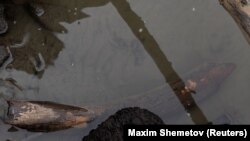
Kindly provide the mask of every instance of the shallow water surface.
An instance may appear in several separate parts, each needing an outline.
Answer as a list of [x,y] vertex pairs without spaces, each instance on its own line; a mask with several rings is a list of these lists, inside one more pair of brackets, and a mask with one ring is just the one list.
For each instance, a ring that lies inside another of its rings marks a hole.
[[[160,115],[166,123],[175,124],[191,124],[195,123],[185,111],[184,108],[180,108],[175,114],[163,116],[161,110],[182,106],[166,81],[170,79],[167,74],[174,72],[182,78],[195,67],[208,62],[219,63],[232,63],[237,66],[230,76],[223,82],[217,91],[212,93],[202,101],[196,103],[208,121],[227,122],[234,124],[250,124],[248,84],[250,80],[249,68],[250,70],[249,58],[250,48],[240,31],[232,19],[220,5],[217,0],[204,1],[194,0],[122,0],[118,2],[114,0],[102,0],[95,2],[84,0],[41,0],[40,4],[32,7],[41,7],[44,13],[35,15],[25,6],[21,4],[15,5],[1,1],[5,7],[6,19],[9,25],[8,33],[0,35],[1,44],[9,46],[14,60],[4,69],[0,69],[0,79],[13,78],[23,90],[1,86],[1,91],[5,97],[13,97],[17,99],[50,101],[93,108],[107,111],[99,116],[85,128],[76,128],[50,133],[33,133],[22,130],[15,132],[7,132],[10,125],[0,124],[0,140],[12,139],[17,140],[78,141],[92,129],[110,115],[123,106],[137,106],[136,103],[126,101],[124,105],[122,103],[130,97],[144,95],[156,95],[171,92],[171,94],[166,94],[166,99],[174,99],[176,102],[165,107],[165,105],[149,108],[153,112]],[[164,66],[170,66],[170,69],[165,70]],[[145,107],[150,107],[149,103],[145,103]],[[106,107],[100,105],[112,105]]]

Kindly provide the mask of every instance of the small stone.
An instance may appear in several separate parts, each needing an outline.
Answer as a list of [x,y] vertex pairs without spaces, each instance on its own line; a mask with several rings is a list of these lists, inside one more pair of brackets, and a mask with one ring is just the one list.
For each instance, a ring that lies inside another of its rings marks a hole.
[[141,28],[140,27],[139,32],[142,32],[144,30]]

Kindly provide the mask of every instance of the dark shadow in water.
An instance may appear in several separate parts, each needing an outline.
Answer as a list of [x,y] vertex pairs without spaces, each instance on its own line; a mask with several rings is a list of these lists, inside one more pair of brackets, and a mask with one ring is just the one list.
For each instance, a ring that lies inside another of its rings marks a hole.
[[[149,54],[152,58],[164,77],[166,81],[170,86],[182,104],[183,106],[190,115],[192,119],[195,124],[207,124],[208,122],[207,118],[205,116],[201,110],[195,102],[191,94],[191,92],[187,92],[184,97],[182,94],[182,91],[185,90],[185,84],[178,74],[176,72],[172,66],[171,62],[169,62],[167,58],[152,35],[150,34],[145,25],[143,21],[130,7],[129,2],[128,4],[126,0],[111,0],[112,3],[116,8],[120,15],[128,25],[134,34],[140,41],[143,45],[145,49]],[[140,29],[142,29],[142,32],[140,32]],[[190,106],[190,103],[194,103],[192,104]]]
[[[45,1],[35,1],[35,2],[24,0],[20,4],[16,4],[9,0],[2,0],[0,1],[4,6],[4,13],[9,27],[7,33],[0,35],[0,43],[8,46],[12,54],[13,60],[7,67],[9,69],[15,69],[24,71],[30,74],[36,75],[41,78],[45,70],[49,65],[53,65],[54,60],[56,59],[59,53],[64,47],[63,42],[58,39],[55,35],[55,33],[65,33],[68,31],[59,23],[62,22],[71,23],[79,19],[87,17],[88,16],[80,11],[83,6],[73,2],[69,1],[64,5],[60,5],[61,0],[54,4],[55,1],[51,0],[50,4]],[[41,11],[44,12],[41,16],[36,15],[35,8],[40,8]],[[18,2],[22,0],[16,0]]]
[[[36,68],[32,62],[38,62],[34,64],[39,66],[43,62],[35,61],[39,59],[39,52],[45,62],[45,68],[54,62],[63,47],[63,43],[51,32],[67,32],[65,28],[58,23],[63,22],[71,23],[79,19],[82,19],[88,16],[80,11],[80,10],[87,7],[95,7],[102,6],[110,2],[114,5],[120,15],[143,45],[145,49],[152,58],[167,82],[170,86],[188,113],[190,113],[193,122],[197,124],[206,124],[208,121],[203,113],[195,102],[190,92],[189,92],[183,96],[181,91],[185,90],[185,84],[178,74],[177,74],[165,55],[154,38],[147,29],[143,21],[130,7],[129,3],[125,0],[70,0],[34,0],[32,4],[32,0],[13,0],[17,2],[21,2],[21,4],[13,4],[12,2],[1,0],[5,2],[6,12],[9,25],[9,30],[0,41],[3,42],[9,42],[5,44],[13,44],[13,42],[20,42],[28,33],[30,38],[23,48],[10,48],[14,58],[13,62],[8,66],[20,70],[22,70],[32,74],[40,74],[40,77],[44,70],[38,72]],[[34,4],[41,7],[46,12],[41,16],[34,16],[31,12]],[[142,32],[138,31],[142,28]],[[194,103],[191,106],[190,103]]]

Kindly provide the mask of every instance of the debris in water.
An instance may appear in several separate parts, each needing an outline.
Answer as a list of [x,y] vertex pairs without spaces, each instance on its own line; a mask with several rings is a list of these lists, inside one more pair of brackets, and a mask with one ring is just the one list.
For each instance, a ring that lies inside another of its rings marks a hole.
[[249,44],[250,44],[250,5],[249,0],[219,0],[220,3],[224,8],[231,16],[240,28],[242,32]]
[[10,55],[8,52],[8,51],[4,45],[0,45],[0,69],[2,66],[6,61],[9,57]]
[[0,34],[1,34],[5,33],[8,29],[8,25],[5,19],[4,14],[4,7],[1,3],[0,5]]
[[43,71],[45,68],[45,62],[43,57],[41,53],[39,53],[38,56],[38,58],[30,57],[30,60],[34,66],[37,72]]
[[23,38],[21,42],[19,43],[17,43],[9,45],[11,49],[12,48],[19,48],[24,47],[27,42],[28,42],[30,38],[30,34],[28,33],[26,33]]
[[32,3],[34,4],[30,4],[31,7],[33,12],[39,17],[43,15],[45,12],[44,10],[40,5],[36,4]]
[[[0,85],[1,89],[0,94],[0,98],[2,98],[6,99],[8,96],[8,98],[12,98],[15,97],[15,94],[20,91],[23,91],[23,88],[12,78],[8,78],[4,79],[0,78]],[[2,108],[1,110],[3,110]]]
[[10,50],[8,46],[7,48],[5,45],[0,45],[0,68],[4,68],[13,61],[13,58]]
[[48,132],[61,130],[70,128],[75,127],[78,125],[85,124],[93,120],[94,114],[94,113],[83,108],[79,107],[61,104],[45,101],[31,101],[11,100],[7,100],[8,105],[8,109],[4,119],[5,124],[9,124],[23,129],[27,129],[28,131],[39,132]]
[[21,91],[24,89],[22,87],[18,85],[16,80],[12,78],[6,78],[5,81],[10,84],[16,87],[17,88]]

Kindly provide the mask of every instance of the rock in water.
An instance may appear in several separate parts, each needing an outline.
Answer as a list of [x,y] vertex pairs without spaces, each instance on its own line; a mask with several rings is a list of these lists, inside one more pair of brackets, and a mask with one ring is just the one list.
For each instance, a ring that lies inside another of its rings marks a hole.
[[1,3],[0,5],[0,34],[2,34],[6,32],[8,28],[8,25],[5,19],[4,14],[4,7]]
[[145,109],[141,109],[136,107],[134,108],[124,108],[108,118],[108,119],[99,125],[97,129],[92,130],[89,134],[90,135],[85,136],[82,141],[122,141],[123,139],[123,125],[127,124],[142,125],[157,125],[164,124],[164,123],[161,118],[158,117],[158,116],[151,112]]
[[81,124],[85,124],[93,120],[94,115],[95,114],[83,108],[74,106],[60,104],[46,101],[25,101],[9,100],[7,101],[8,105],[8,110],[4,119],[4,122],[11,125],[21,128],[26,129],[29,131],[38,132],[47,132],[61,130],[73,127]]

